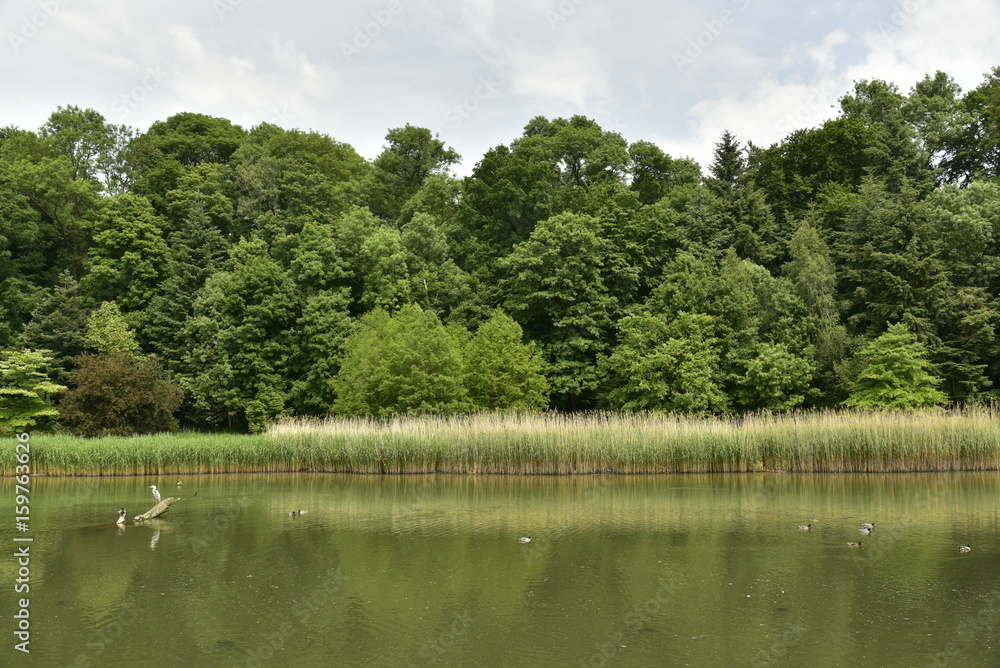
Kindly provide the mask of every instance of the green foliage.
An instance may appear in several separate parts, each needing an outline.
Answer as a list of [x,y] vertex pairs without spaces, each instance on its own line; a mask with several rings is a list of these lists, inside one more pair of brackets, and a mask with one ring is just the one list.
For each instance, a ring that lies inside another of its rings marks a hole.
[[467,410],[469,405],[463,379],[462,339],[442,324],[434,313],[413,305],[406,305],[394,316],[379,308],[361,317],[357,331],[344,342],[344,357],[336,382],[337,398],[333,407],[334,412],[346,415],[388,416],[402,414],[441,413]]
[[498,265],[505,276],[501,288],[506,297],[502,307],[516,319],[530,338],[538,342],[546,365],[545,374],[549,381],[553,399],[557,406],[571,408],[591,403],[600,380],[596,365],[597,357],[608,349],[613,322],[618,314],[618,301],[607,285],[629,277],[614,270],[612,245],[600,235],[599,221],[591,217],[565,213],[540,222],[527,241],[517,245]]
[[294,325],[300,306],[299,296],[287,273],[270,255],[267,244],[260,240],[240,242],[232,248],[226,268],[209,277],[195,299],[192,316],[186,321],[186,337],[191,343],[188,352],[191,371],[180,379],[200,419],[213,424],[241,424],[246,420],[245,409],[256,397],[260,387],[269,386],[284,394],[289,390],[288,366],[293,355]]
[[709,168],[711,176],[706,180],[706,184],[715,195],[721,198],[728,198],[736,191],[746,169],[746,157],[738,139],[727,130],[715,147],[713,161]]
[[299,343],[293,347],[296,352],[289,362],[289,369],[294,379],[289,392],[289,406],[300,414],[319,416],[327,415],[336,398],[335,383],[344,353],[344,342],[354,329],[355,321],[350,317],[349,308],[350,302],[346,290],[334,291],[321,291],[308,297],[295,326]]
[[1000,191],[995,182],[1000,161],[1000,73],[999,67],[967,94],[943,71],[924,78],[906,96],[885,81],[860,81],[842,98],[840,116],[763,148],[724,133],[706,170],[689,159],[671,157],[649,140],[630,141],[586,117],[532,118],[513,139],[486,152],[463,180],[448,173],[460,157],[428,129],[407,125],[389,130],[383,152],[372,162],[330,136],[263,123],[247,131],[222,118],[184,112],[155,123],[144,133],[109,123],[93,109],[58,108],[37,132],[0,127],[0,348],[53,351],[52,381],[67,385],[71,360],[87,350],[157,353],[170,379],[187,390],[184,420],[193,426],[261,429],[283,415],[323,416],[331,410],[375,416],[502,407],[584,410],[603,406],[702,413],[790,410],[843,404],[868,362],[859,352],[898,321],[913,333],[948,402],[979,402],[1000,394]]
[[628,150],[631,164],[630,171],[632,178],[630,187],[637,192],[642,203],[648,205],[656,203],[674,188],[695,185],[700,182],[701,174],[700,166],[688,159],[675,159],[664,153],[657,145],[647,141],[639,141],[630,145]]
[[737,387],[735,397],[742,409],[748,411],[786,411],[800,407],[805,401],[810,392],[813,368],[809,361],[789,351],[783,344],[759,343],[753,347],[752,357],[745,362],[745,371],[736,381]]
[[120,352],[127,355],[136,356],[141,352],[133,332],[124,319],[118,306],[115,302],[103,302],[99,308],[91,314],[83,340],[84,345],[88,350],[100,353]]
[[930,407],[944,404],[947,398],[937,387],[941,380],[930,373],[925,349],[903,323],[896,323],[889,326],[888,330],[865,347],[861,353],[866,364],[852,386],[852,391],[845,404],[853,407],[907,409]]
[[21,338],[22,345],[29,349],[44,349],[52,351],[54,357],[61,369],[56,379],[60,382],[66,382],[65,373],[70,370],[71,360],[84,352],[84,340],[90,316],[84,307],[84,302],[79,282],[78,284],[66,270],[62,275],[58,284],[54,287],[49,295],[32,313],[31,320],[25,328]]
[[454,150],[449,148],[429,130],[407,124],[404,128],[392,128],[386,136],[388,144],[374,162],[370,185],[371,210],[386,219],[396,219],[407,201],[418,192],[422,185],[432,176],[444,174],[449,167],[459,161],[460,157]]
[[94,227],[94,236],[90,251],[90,272],[82,282],[83,290],[92,298],[102,301],[115,300],[128,310],[140,310],[151,300],[159,283],[162,279],[168,258],[168,246],[163,234],[163,224],[157,217],[152,207],[144,197],[126,194],[111,199],[106,203],[103,215]]
[[715,325],[712,316],[682,312],[672,322],[650,314],[627,316],[619,322],[620,343],[601,365],[606,377],[606,401],[609,406],[628,411],[642,410],[700,415],[723,412],[729,408],[729,401],[722,387],[719,341],[714,335]]
[[137,358],[118,350],[96,355],[85,355],[77,359],[78,368],[73,377],[73,388],[68,391],[61,402],[59,411],[62,423],[75,434],[86,437],[109,436],[123,436],[176,430],[179,426],[173,415],[182,402],[183,394],[178,386],[164,379],[160,365],[154,358]]
[[250,433],[260,433],[264,431],[272,424],[279,419],[287,416],[284,395],[272,386],[268,385],[261,385],[257,390],[255,397],[245,406],[245,413]]
[[547,404],[548,383],[542,374],[543,362],[533,342],[524,343],[522,329],[513,319],[501,312],[497,312],[487,321],[481,325],[466,347],[465,377],[464,382],[470,397],[476,408],[488,410],[510,410],[527,411],[542,410]]
[[56,394],[68,388],[50,381],[51,370],[54,366],[50,351],[38,350],[3,350],[0,354],[0,433],[7,435],[28,430],[51,430],[59,413],[52,402]]

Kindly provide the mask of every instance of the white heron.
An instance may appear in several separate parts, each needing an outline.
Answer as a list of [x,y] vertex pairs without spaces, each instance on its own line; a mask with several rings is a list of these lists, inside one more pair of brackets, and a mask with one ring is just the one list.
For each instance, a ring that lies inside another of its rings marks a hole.
[[155,485],[152,485],[148,487],[152,490],[152,493],[157,503],[161,503],[161,496]]

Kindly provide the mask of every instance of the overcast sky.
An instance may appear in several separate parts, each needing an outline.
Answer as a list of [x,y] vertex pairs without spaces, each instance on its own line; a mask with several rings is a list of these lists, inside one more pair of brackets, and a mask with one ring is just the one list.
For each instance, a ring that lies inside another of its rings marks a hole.
[[0,0],[0,124],[36,130],[58,106],[94,107],[110,121],[143,129],[182,110],[221,116],[248,128],[262,122],[325,133],[373,159],[381,150],[387,129],[410,124],[431,128],[464,157],[458,173],[467,174],[488,148],[514,140],[531,118],[585,115],[632,141],[651,140],[672,156],[690,156],[707,166],[714,143],[727,128],[742,140],[768,146],[797,128],[814,126],[835,115],[838,99],[859,79],[881,78],[896,83],[904,94],[927,74],[945,70],[966,90],[976,87],[1000,60],[1000,2],[976,0],[835,1],[831,0],[717,0],[705,2],[606,0],[367,0],[325,2],[315,0]]

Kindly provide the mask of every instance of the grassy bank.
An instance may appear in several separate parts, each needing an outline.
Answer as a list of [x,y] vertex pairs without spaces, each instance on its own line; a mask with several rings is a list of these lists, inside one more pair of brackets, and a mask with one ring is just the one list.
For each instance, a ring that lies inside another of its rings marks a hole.
[[[39,434],[32,436],[32,471],[40,475],[133,475],[306,470],[363,473],[559,474],[790,471],[797,472],[859,472],[1000,470],[1000,415],[992,408],[947,413],[816,412],[783,416],[757,416],[736,420],[643,415],[483,415],[455,418],[418,418],[384,421],[364,420],[289,421],[277,425],[264,435],[184,434],[86,440],[67,436]],[[15,472],[12,455],[3,460],[2,475]]]

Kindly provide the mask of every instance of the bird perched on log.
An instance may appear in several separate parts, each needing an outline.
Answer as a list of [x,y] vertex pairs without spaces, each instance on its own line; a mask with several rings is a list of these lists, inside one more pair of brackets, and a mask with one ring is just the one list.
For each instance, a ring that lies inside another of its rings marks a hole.
[[152,485],[148,487],[152,490],[152,493],[158,504],[161,500],[161,496],[155,485]]

